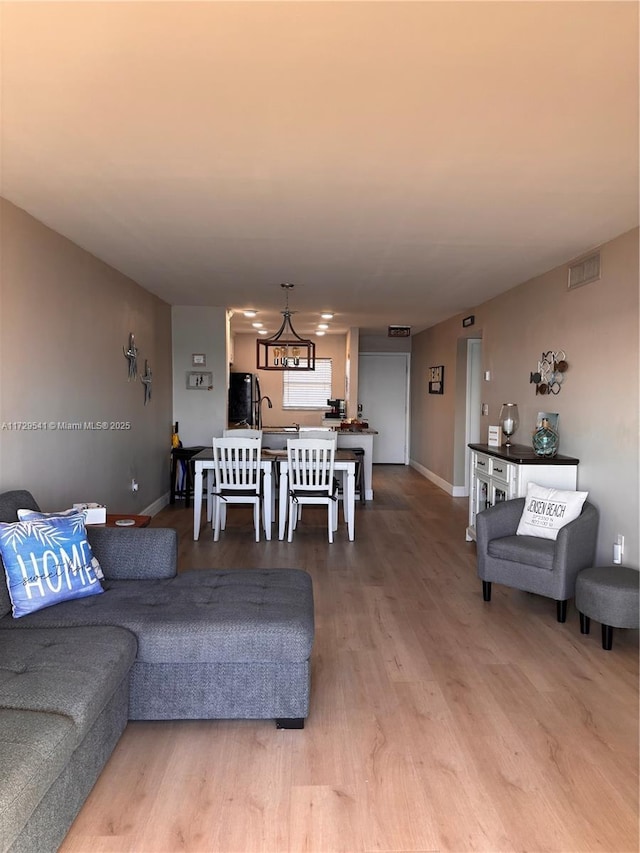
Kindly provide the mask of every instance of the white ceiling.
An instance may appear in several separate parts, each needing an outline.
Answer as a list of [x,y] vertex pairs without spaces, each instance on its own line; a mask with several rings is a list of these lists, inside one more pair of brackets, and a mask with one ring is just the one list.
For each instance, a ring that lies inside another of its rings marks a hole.
[[284,302],[280,282],[293,281],[294,326],[310,334],[322,309],[336,311],[333,332],[358,325],[364,333],[384,332],[388,324],[410,325],[415,333],[547,270],[638,224],[638,3],[609,2],[479,2],[209,2],[1,3],[2,95],[1,194],[172,304],[257,308],[270,331],[276,330]]

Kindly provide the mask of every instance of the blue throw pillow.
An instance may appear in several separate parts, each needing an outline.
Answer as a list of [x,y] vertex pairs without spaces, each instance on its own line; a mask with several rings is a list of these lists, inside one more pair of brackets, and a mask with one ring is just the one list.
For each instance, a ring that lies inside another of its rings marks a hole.
[[[77,515],[81,515],[86,526],[86,522],[87,510],[76,510],[72,508],[70,509],[49,513],[25,509],[18,509],[17,514],[19,521],[29,521],[37,519],[43,519],[55,517],[67,517]],[[92,555],[91,565],[96,576],[99,580],[103,580],[104,576],[99,562],[96,557]]]
[[53,516],[14,523],[0,523],[0,553],[3,561],[14,619],[40,609],[68,600],[102,593],[103,591],[92,564],[94,557],[87,539],[83,513],[68,516]]

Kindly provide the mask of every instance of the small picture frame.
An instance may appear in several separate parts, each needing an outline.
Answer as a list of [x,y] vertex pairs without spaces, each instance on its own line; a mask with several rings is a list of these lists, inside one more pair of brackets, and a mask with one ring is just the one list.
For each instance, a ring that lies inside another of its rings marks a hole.
[[443,394],[444,390],[444,365],[439,365],[430,367],[428,373],[428,394]]
[[500,425],[488,425],[488,440],[487,442],[488,446],[500,447],[502,443],[502,431]]
[[206,354],[202,353],[192,353],[192,367],[206,367]]
[[212,372],[208,371],[188,371],[186,379],[186,388],[189,390],[212,390],[213,384]]
[[542,412],[538,412],[537,416],[536,425],[536,429],[539,429],[542,425],[542,421],[546,419],[549,423],[550,427],[556,431],[558,431],[559,417],[559,413]]

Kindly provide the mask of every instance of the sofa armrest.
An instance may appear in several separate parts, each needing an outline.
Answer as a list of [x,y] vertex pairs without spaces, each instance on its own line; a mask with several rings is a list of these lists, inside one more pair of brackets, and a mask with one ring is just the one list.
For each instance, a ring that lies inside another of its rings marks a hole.
[[112,528],[87,526],[88,540],[107,580],[141,580],[174,577],[177,573],[177,553],[178,535],[174,529],[164,528]]
[[569,575],[575,577],[580,570],[594,566],[599,518],[599,512],[592,503],[585,502],[580,516],[562,527],[558,533],[555,550],[554,561],[554,570],[561,569]]
[[525,504],[525,498],[517,498],[507,501],[500,502],[476,515],[476,535],[478,551],[486,552],[489,540],[515,535]]

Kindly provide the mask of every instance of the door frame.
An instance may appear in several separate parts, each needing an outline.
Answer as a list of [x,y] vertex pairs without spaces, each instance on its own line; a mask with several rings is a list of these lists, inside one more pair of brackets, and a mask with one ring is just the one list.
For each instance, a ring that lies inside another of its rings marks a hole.
[[466,392],[465,405],[465,470],[464,483],[465,495],[470,495],[470,467],[471,451],[468,447],[469,443],[479,443],[480,439],[482,384],[482,338],[467,338]]

